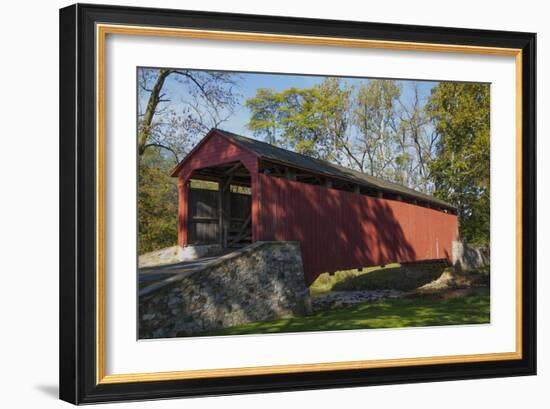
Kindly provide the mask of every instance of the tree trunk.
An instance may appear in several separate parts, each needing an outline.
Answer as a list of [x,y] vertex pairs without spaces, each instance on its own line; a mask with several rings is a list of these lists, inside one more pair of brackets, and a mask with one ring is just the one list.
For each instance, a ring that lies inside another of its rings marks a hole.
[[139,156],[142,156],[144,152],[150,135],[153,118],[161,98],[161,91],[167,76],[171,74],[172,71],[167,69],[159,69],[159,75],[151,92],[141,126],[139,130],[138,139],[138,150]]

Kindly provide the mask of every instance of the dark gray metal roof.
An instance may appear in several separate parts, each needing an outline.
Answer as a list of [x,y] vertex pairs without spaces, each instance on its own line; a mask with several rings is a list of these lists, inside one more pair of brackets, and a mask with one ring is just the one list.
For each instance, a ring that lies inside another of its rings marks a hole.
[[314,173],[333,177],[349,181],[353,183],[385,192],[411,197],[421,201],[429,203],[446,208],[456,210],[455,206],[434,197],[398,184],[351,169],[284,149],[275,146],[264,142],[239,135],[220,129],[215,130],[232,139],[242,146],[254,152],[261,157],[266,159],[284,163],[290,166],[312,171]]

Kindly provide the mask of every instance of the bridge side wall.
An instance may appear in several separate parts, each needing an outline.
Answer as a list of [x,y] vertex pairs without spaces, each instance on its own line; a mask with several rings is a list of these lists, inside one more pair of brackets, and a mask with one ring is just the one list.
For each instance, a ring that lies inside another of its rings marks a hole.
[[261,190],[260,240],[284,240],[297,241],[301,244],[306,285],[310,285],[321,273],[399,262],[410,262],[440,259],[452,260],[452,242],[457,239],[458,229],[457,216],[437,210],[398,201],[377,198],[260,174],[259,178]]

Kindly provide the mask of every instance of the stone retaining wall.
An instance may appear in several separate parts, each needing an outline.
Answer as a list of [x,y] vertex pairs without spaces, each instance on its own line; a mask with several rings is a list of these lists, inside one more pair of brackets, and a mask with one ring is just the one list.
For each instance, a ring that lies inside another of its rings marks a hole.
[[458,272],[484,269],[490,266],[490,251],[488,247],[478,247],[469,245],[459,241],[453,241],[452,264]]
[[163,338],[195,335],[221,328],[253,322],[307,314],[312,313],[309,292],[305,284],[300,246],[298,242],[279,242],[258,242],[217,259],[199,269],[173,277],[144,288],[139,292],[139,338]]

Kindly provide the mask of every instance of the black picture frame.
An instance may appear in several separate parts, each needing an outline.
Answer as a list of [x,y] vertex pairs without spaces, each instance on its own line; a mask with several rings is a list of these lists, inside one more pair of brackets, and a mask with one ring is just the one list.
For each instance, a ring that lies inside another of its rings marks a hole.
[[[530,33],[340,21],[283,17],[78,4],[60,9],[60,381],[60,399],[76,404],[116,401],[299,390],[526,375],[536,374],[536,120],[536,34]],[[442,364],[278,374],[102,384],[97,382],[96,329],[96,183],[96,98],[95,89],[96,23],[105,23],[163,27],[180,27],[226,31],[239,31],[293,35],[492,47],[522,49],[522,284],[522,358],[515,360]]]

